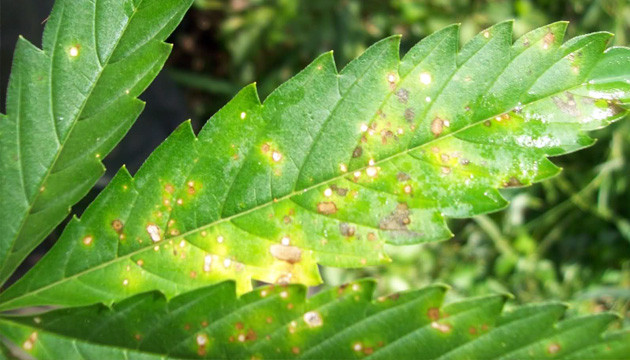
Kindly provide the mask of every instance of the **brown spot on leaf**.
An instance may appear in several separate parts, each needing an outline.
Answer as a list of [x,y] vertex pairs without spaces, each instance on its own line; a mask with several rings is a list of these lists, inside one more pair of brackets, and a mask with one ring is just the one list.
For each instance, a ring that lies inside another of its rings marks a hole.
[[407,108],[404,113],[404,115],[405,119],[409,122],[411,122],[413,121],[415,117],[415,113],[413,109],[411,108]]
[[409,97],[409,91],[401,88],[401,89],[396,92],[396,95],[398,99],[398,101],[404,104],[407,104]]
[[399,172],[397,175],[397,180],[401,182],[407,181],[410,180],[410,176],[407,174],[403,172]]
[[255,341],[257,338],[257,333],[251,328],[249,328],[245,337],[245,341]]
[[561,347],[560,345],[556,343],[551,343],[547,348],[548,353],[550,354],[554,354],[558,353],[561,349]]
[[440,312],[438,308],[434,307],[430,308],[429,308],[427,312],[427,317],[432,320],[435,321],[439,320],[440,316]]
[[548,49],[555,41],[555,35],[551,32],[549,32],[544,36],[543,41],[543,47],[544,49]]
[[410,222],[409,214],[410,216],[408,205],[405,203],[399,203],[394,211],[388,216],[381,220],[379,225],[380,229],[385,230],[406,230],[407,226]]
[[444,120],[439,118],[436,118],[432,121],[431,126],[431,131],[435,137],[437,137],[442,133],[444,125]]
[[339,224],[339,228],[340,232],[343,236],[350,237],[355,235],[355,232],[356,230],[354,226],[352,226],[345,222],[343,222]]
[[567,100],[565,101],[558,96],[552,97],[554,104],[563,112],[571,116],[578,117],[582,115],[578,108],[573,95],[569,92],[565,92]]
[[287,262],[293,264],[299,262],[301,259],[301,249],[297,247],[293,246],[289,246],[277,244],[273,244],[270,248],[270,252],[273,257],[279,260]]
[[331,190],[332,190],[340,196],[346,196],[348,192],[348,189],[346,188],[341,188],[335,185],[332,185],[330,186]]
[[388,130],[384,130],[381,132],[381,136],[382,144],[387,144],[389,138],[393,138],[394,137],[394,133],[392,131]]
[[361,146],[357,146],[354,150],[352,154],[353,158],[357,158],[362,156],[363,152],[362,148]]
[[319,213],[327,215],[336,213],[338,211],[334,202],[321,202],[317,204],[317,210]]
[[115,219],[111,224],[113,229],[118,233],[121,233],[123,229],[124,226],[121,220],[117,219]]
[[504,182],[503,186],[506,188],[513,187],[518,187],[523,185],[520,180],[515,177],[511,177],[508,181]]

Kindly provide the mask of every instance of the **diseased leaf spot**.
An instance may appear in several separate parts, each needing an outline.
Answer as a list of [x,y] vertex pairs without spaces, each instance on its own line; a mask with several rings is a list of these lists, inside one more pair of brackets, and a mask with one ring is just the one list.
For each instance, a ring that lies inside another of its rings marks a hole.
[[168,183],[167,183],[164,188],[166,192],[170,193],[168,194],[173,194],[175,190],[174,186],[172,184]]
[[88,235],[83,238],[82,243],[87,246],[90,246],[93,242],[93,236],[89,235]]
[[191,195],[195,194],[196,192],[195,184],[194,181],[188,181],[187,186],[187,192]]
[[559,96],[553,96],[552,99],[555,105],[563,112],[571,116],[580,117],[581,113],[578,108],[575,100],[573,94],[568,92],[564,92],[567,99],[566,101],[562,100]]
[[280,162],[282,160],[283,156],[280,152],[276,151],[273,151],[272,154],[272,160],[277,163],[278,162]]
[[550,354],[554,354],[558,353],[561,349],[561,347],[560,345],[556,343],[551,343],[547,348],[548,353]]
[[555,36],[552,32],[548,32],[544,37],[543,39],[543,43],[542,47],[546,50],[550,48],[550,47],[555,41]]
[[432,78],[431,74],[426,72],[422,72],[419,76],[421,84],[427,85],[431,84],[432,80]]
[[300,348],[295,346],[291,348],[291,350],[293,354],[297,354],[296,355],[300,353]]
[[440,118],[436,118],[432,121],[431,126],[431,131],[435,137],[438,137],[443,131],[444,124],[444,120]]
[[409,97],[409,91],[406,89],[399,89],[396,93],[396,95],[398,99],[398,101],[404,104],[407,104]]
[[491,35],[489,31],[487,30],[486,29],[483,33],[483,37],[487,39],[489,39]]
[[354,226],[352,226],[345,222],[343,222],[339,224],[339,228],[341,235],[345,236],[346,237],[351,237],[355,235],[355,232],[356,230]]
[[366,169],[366,173],[368,177],[376,177],[378,174],[378,168],[373,166],[371,166]]
[[346,196],[348,192],[348,189],[346,188],[341,188],[333,184],[330,188],[338,195],[344,197],[342,196]]
[[273,257],[279,260],[287,262],[293,264],[299,262],[301,259],[301,249],[297,247],[285,245],[274,244],[270,246],[270,252]]
[[504,182],[503,187],[507,188],[512,187],[519,187],[523,185],[520,180],[515,177],[511,177],[508,181]]
[[148,234],[153,242],[157,242],[161,240],[160,230],[158,226],[154,224],[148,224],[146,228]]
[[317,204],[317,211],[322,214],[328,215],[333,214],[337,212],[337,208],[334,202],[321,202]]
[[363,151],[361,146],[357,146],[354,150],[352,154],[353,158],[357,158],[362,156]]
[[124,287],[125,286],[128,286],[129,282],[129,281],[128,279],[124,279],[122,283]]
[[408,122],[412,122],[413,121],[415,117],[415,113],[413,109],[412,108],[408,108],[406,110],[405,108],[404,116],[405,118]]
[[402,182],[410,180],[410,176],[407,174],[403,172],[399,172],[396,177],[399,182]]
[[358,342],[354,344],[353,343],[352,347],[355,352],[359,352],[362,351],[363,347],[363,345],[359,342]]
[[323,325],[323,320],[321,316],[318,312],[314,311],[310,311],[305,313],[303,317],[304,321],[309,327],[314,328],[319,327]]
[[431,327],[443,333],[449,333],[451,330],[452,329],[450,325],[446,324],[442,324],[436,321],[434,321],[431,323]]
[[216,240],[217,240],[218,243],[223,243],[224,239],[224,237],[220,235],[219,235]]
[[75,45],[71,47],[70,47],[68,51],[68,53],[71,58],[75,58],[79,56],[80,54],[80,45]]
[[390,215],[380,221],[379,225],[380,229],[385,230],[406,230],[407,226],[410,222],[409,214],[410,216],[408,205],[405,203],[399,203],[394,211]]
[[200,356],[204,356],[206,353],[206,347],[208,344],[209,340],[207,335],[203,333],[201,333],[196,336],[196,342],[198,347],[197,352]]
[[240,113],[240,117],[243,121],[245,119],[247,115],[246,112],[242,112]]
[[115,232],[119,233],[119,235],[122,231],[124,226],[121,220],[117,219],[116,219],[112,221],[111,225]]
[[23,343],[22,348],[25,350],[29,351],[33,349],[34,345],[34,344],[37,340],[38,336],[38,333],[36,332],[32,332],[34,333],[31,333],[28,339]]

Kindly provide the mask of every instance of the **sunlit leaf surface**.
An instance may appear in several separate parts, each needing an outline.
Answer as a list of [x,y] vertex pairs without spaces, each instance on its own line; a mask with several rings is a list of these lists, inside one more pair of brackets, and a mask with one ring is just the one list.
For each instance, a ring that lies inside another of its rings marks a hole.
[[159,289],[169,296],[225,279],[235,279],[240,293],[251,289],[251,278],[273,283],[319,284],[318,264],[352,268],[388,262],[383,244],[409,244],[446,239],[451,235],[444,221],[449,217],[466,217],[498,210],[507,205],[497,189],[531,184],[554,175],[560,170],[546,158],[577,150],[594,143],[584,131],[600,128],[625,115],[630,93],[630,50],[624,47],[605,50],[611,34],[599,32],[562,42],[566,23],[556,23],[533,31],[513,43],[510,21],[485,30],[458,50],[458,26],[450,26],[422,40],[399,61],[399,36],[381,40],[338,73],[331,53],[326,53],[260,103],[253,85],[245,88],[207,123],[197,137],[185,122],[152,155],[133,178],[123,168],[80,219],[73,219],[56,245],[33,270],[0,296],[2,309],[39,304],[84,305],[102,301],[110,303],[140,292]]

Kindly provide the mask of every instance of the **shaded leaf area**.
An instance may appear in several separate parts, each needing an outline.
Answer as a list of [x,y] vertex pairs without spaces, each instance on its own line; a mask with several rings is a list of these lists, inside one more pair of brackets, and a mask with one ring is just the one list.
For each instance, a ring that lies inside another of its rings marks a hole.
[[179,22],[193,0],[97,0],[89,1],[57,0],[46,24],[42,51],[23,38],[18,39],[8,90],[6,115],[0,115],[0,234],[0,284],[4,282],[19,264],[68,214],[72,206],[86,194],[104,172],[101,160],[117,144],[134,122],[145,105],[137,98],[158,74],[170,52],[172,46],[163,42]]
[[622,47],[604,51],[611,34],[599,33],[578,37],[561,44],[566,23],[557,23],[532,31],[512,44],[512,25],[508,21],[482,32],[458,51],[458,26],[451,26],[424,39],[398,60],[399,37],[384,38],[337,74],[331,52],[323,55],[260,103],[253,85],[246,87],[208,122],[196,138],[188,123],[183,124],[154,152],[133,179],[123,168],[80,219],[73,219],[54,248],[20,281],[0,295],[1,309],[40,304],[77,305],[116,301],[141,292],[159,289],[169,296],[228,278],[236,280],[240,293],[251,289],[251,278],[273,283],[299,282],[310,286],[321,282],[317,266],[360,267],[388,262],[382,246],[386,243],[402,245],[450,238],[445,217],[466,217],[498,210],[507,205],[498,188],[528,185],[557,174],[559,169],[546,158],[580,149],[593,143],[584,131],[600,128],[625,115],[630,92],[630,50]]
[[604,313],[559,321],[567,308],[560,303],[545,303],[520,307],[508,312],[502,312],[507,297],[502,295],[473,298],[443,305],[446,287],[437,285],[372,300],[374,281],[363,280],[324,291],[310,298],[305,299],[306,287],[299,285],[262,287],[239,298],[235,294],[235,282],[226,282],[185,293],[168,301],[158,292],[140,294],[108,307],[101,305],[57,310],[35,316],[19,317],[6,317],[0,321],[0,328],[7,338],[33,357],[40,359],[121,358],[161,358],[264,359],[275,358],[345,359],[366,358],[462,359],[477,358],[507,359],[576,358],[619,359],[630,351],[630,331],[603,333],[616,316]]

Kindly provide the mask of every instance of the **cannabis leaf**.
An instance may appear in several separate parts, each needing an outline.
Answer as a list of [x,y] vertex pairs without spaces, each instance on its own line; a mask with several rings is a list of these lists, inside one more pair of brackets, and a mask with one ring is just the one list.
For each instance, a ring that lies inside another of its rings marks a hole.
[[170,53],[171,46],[163,42],[179,22],[193,0],[95,0],[89,1],[57,0],[46,26],[42,51],[21,37],[17,43],[8,91],[6,115],[0,115],[0,258],[0,285],[4,282],[19,264],[69,212],[70,207],[83,197],[105,171],[100,161],[122,138],[145,106],[137,98],[156,76]]
[[619,359],[630,352],[630,331],[602,334],[616,316],[606,313],[559,321],[567,307],[556,302],[518,307],[510,312],[502,312],[506,296],[490,296],[443,304],[446,288],[438,285],[372,300],[374,282],[369,279],[324,291],[305,300],[306,288],[299,285],[262,287],[239,298],[235,294],[235,283],[226,282],[185,293],[168,301],[158,292],[140,294],[116,304],[110,308],[101,305],[57,310],[35,316],[5,317],[0,320],[0,330],[11,341],[37,359],[109,358],[159,358],[276,359],[304,358],[311,359],[397,358],[412,359],[538,359],[550,357],[561,359]]
[[458,26],[450,26],[424,39],[398,61],[399,36],[381,40],[337,74],[331,53],[326,53],[260,103],[253,85],[246,87],[208,122],[196,138],[188,123],[183,124],[154,152],[133,179],[123,168],[80,219],[73,219],[54,248],[20,281],[0,295],[1,309],[40,304],[77,305],[116,301],[140,292],[159,289],[169,296],[228,278],[237,280],[239,293],[251,289],[251,279],[278,283],[299,282],[310,286],[320,282],[317,264],[345,267],[373,265],[389,261],[383,250],[384,243],[408,244],[449,238],[445,217],[465,217],[501,209],[506,205],[497,188],[527,185],[554,175],[560,170],[546,158],[577,150],[594,142],[583,131],[599,128],[625,115],[630,93],[630,48],[614,48],[604,51],[611,34],[599,33],[578,37],[561,44],[567,23],[556,23],[530,32],[512,44],[512,24],[506,21],[482,32],[458,51]]

